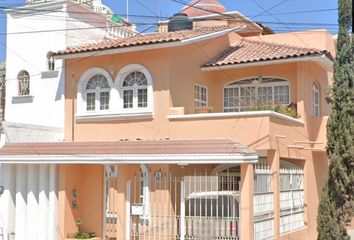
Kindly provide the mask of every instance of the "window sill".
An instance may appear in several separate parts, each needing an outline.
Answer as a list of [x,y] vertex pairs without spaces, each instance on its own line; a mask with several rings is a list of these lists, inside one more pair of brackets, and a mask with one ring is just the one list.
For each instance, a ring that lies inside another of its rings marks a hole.
[[34,98],[34,96],[32,95],[25,95],[21,96],[13,96],[12,98],[12,102],[13,104],[22,103],[32,103]]
[[117,120],[121,121],[128,120],[153,119],[153,113],[151,112],[137,112],[135,113],[93,113],[87,114],[89,113],[80,114],[76,114],[76,121],[79,122],[87,122],[106,121],[115,121]]
[[56,78],[58,77],[59,73],[59,71],[57,70],[53,71],[47,71],[41,72],[41,79]]

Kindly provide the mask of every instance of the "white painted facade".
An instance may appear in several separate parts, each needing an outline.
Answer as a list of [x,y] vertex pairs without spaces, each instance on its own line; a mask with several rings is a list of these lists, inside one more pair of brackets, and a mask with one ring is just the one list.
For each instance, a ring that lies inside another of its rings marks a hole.
[[[111,21],[105,16],[71,1],[61,1],[51,0],[44,3],[29,5],[15,9],[7,10],[7,42],[6,65],[6,113],[5,120],[2,124],[4,134],[1,135],[1,145],[5,142],[52,142],[64,140],[65,116],[65,60],[55,60],[54,70],[49,70],[48,53],[79,45],[83,45],[123,36],[128,37],[136,35],[136,31]],[[0,195],[0,240],[57,240],[57,222],[58,164],[36,164],[0,164],[0,186],[6,190]],[[19,74],[26,70],[30,75],[29,95],[19,95]],[[117,29],[124,29],[124,34],[115,34]]]
[[[6,125],[8,134],[18,126],[22,128],[28,124],[56,128],[61,128],[63,132],[52,141],[64,140],[64,134],[65,80],[64,82],[65,72],[64,60],[55,60],[55,71],[48,71],[47,57],[49,52],[54,52],[74,46],[88,44],[101,41],[108,38],[127,37],[135,35],[136,31],[112,22],[102,15],[71,1],[56,1],[47,3],[31,5],[7,11],[7,40],[6,71],[6,111],[5,122],[14,123],[18,125]],[[30,78],[30,94],[25,96],[19,96],[19,74],[23,71],[28,71]],[[17,141],[39,141],[38,137],[24,139],[17,137]],[[112,34],[116,29],[124,29],[122,36]],[[80,75],[75,77],[79,79]]]

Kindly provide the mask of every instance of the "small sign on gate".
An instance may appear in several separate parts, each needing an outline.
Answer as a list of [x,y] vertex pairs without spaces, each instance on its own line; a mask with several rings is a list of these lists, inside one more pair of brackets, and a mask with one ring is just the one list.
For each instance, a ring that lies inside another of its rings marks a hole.
[[143,204],[132,204],[132,215],[135,215],[142,216],[144,212],[143,209]]

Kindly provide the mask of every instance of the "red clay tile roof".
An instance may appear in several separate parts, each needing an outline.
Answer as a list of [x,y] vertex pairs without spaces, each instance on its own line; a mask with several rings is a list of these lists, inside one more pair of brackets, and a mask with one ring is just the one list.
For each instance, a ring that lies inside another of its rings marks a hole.
[[61,55],[78,53],[103,50],[136,46],[146,45],[151,44],[155,44],[171,42],[176,42],[201,36],[218,32],[245,25],[242,21],[231,25],[219,26],[213,27],[179,31],[159,33],[146,35],[138,35],[133,37],[110,40],[88,45],[69,48],[65,50],[54,53],[53,56],[57,55]]
[[313,48],[309,48],[294,46],[289,45],[285,44],[274,43],[249,39],[242,39],[236,43],[228,48],[217,56],[204,64],[202,67],[209,67],[227,65],[256,62],[272,60],[277,60],[291,58],[295,58],[307,56],[316,56],[325,54],[329,59],[333,60],[332,56],[329,52],[325,50],[321,50]]
[[125,141],[90,142],[57,142],[35,143],[6,143],[0,150],[0,156],[37,156],[68,155],[146,155],[199,154],[225,154],[230,155],[251,154],[255,154],[255,151],[241,144],[230,139],[202,139],[198,140],[147,140]]

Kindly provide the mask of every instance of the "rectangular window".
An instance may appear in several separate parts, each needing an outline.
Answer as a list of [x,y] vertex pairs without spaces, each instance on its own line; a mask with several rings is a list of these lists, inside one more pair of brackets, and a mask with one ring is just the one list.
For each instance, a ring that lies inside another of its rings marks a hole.
[[123,93],[124,106],[122,107],[127,108],[133,108],[133,90],[124,90]]
[[109,109],[109,92],[101,92],[100,95],[100,110],[105,110]]
[[206,106],[208,105],[207,101],[208,93],[207,87],[195,84],[195,105],[196,109],[198,107]]
[[95,99],[96,101],[95,93],[87,93],[87,111],[94,111],[95,109]]
[[147,89],[138,89],[138,108],[146,108],[147,106]]

